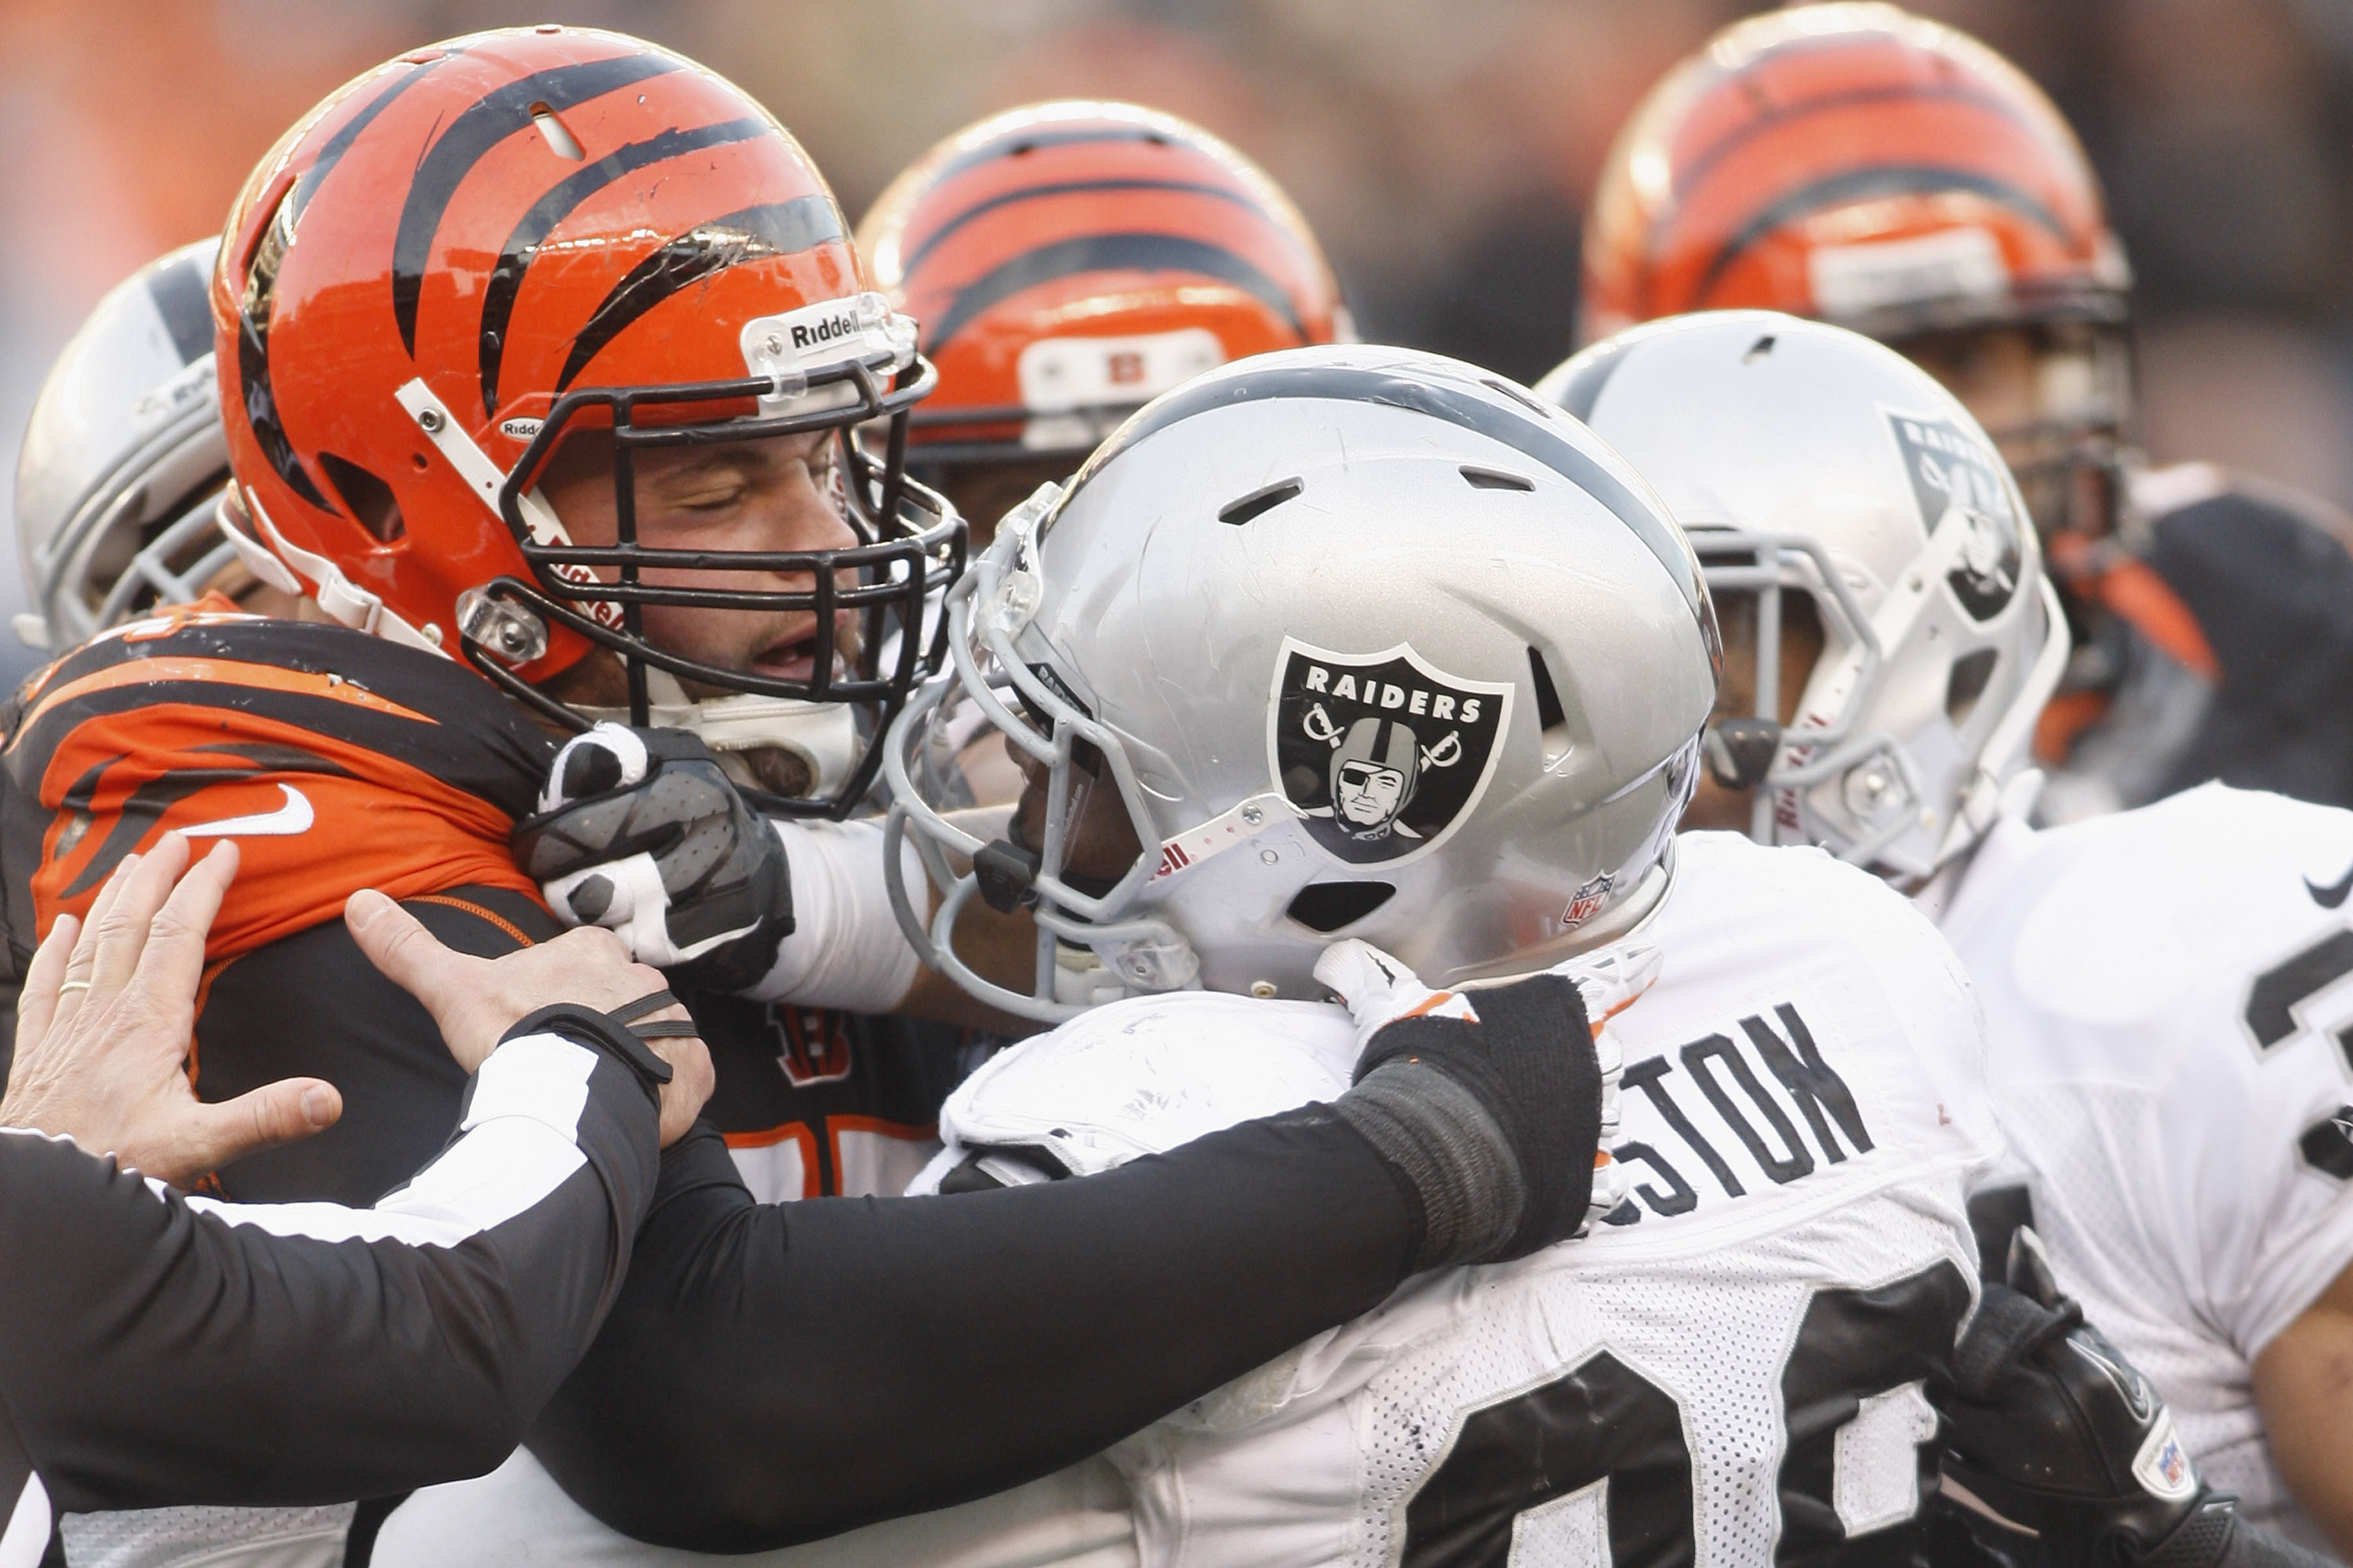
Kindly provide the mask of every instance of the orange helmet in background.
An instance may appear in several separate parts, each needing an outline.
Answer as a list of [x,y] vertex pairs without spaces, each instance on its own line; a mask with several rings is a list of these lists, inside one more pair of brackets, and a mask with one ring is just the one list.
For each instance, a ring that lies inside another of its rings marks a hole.
[[[932,383],[909,323],[871,289],[827,184],[788,132],[741,90],[690,60],[619,35],[553,26],[480,34],[412,52],[345,86],[299,123],[260,164],[232,210],[212,288],[218,372],[233,476],[228,532],[256,572],[347,623],[396,641],[464,655],[513,694],[576,726],[587,721],[533,688],[601,645],[627,665],[633,723],[653,704],[691,711],[681,679],[722,689],[747,722],[811,705],[866,704],[881,720],[929,673],[932,651],[891,631],[921,621],[923,595],[960,569],[961,524],[936,502],[911,495],[895,466],[870,462],[848,433],[863,420],[899,419]],[[648,447],[750,440],[822,429],[842,432],[844,516],[862,542],[856,549],[756,554],[652,549],[636,542],[629,454]],[[726,670],[663,652],[639,634],[638,609],[647,603],[814,613],[818,625],[861,622],[855,669],[816,657],[806,680]],[[599,549],[575,546],[534,485],[564,437],[588,429],[611,440],[619,542]],[[744,573],[739,591],[649,585],[641,573]]]
[[1293,203],[1261,168],[1205,131],[1172,115],[1114,101],[1059,101],[1022,107],[991,117],[942,142],[895,179],[860,225],[858,238],[881,288],[919,323],[923,351],[940,369],[940,388],[911,423],[911,461],[928,465],[1054,460],[1063,475],[1131,410],[1178,382],[1235,358],[1353,336],[1331,267]]
[[1620,134],[1605,166],[1584,242],[1583,335],[1590,341],[1655,317],[1710,308],[1768,308],[1831,322],[1884,339],[1926,329],[2025,320],[2123,320],[2130,275],[2093,171],[2071,129],[2040,88],[1994,51],[1947,26],[1882,4],[1822,4],[1756,16],[1727,27],[1656,85]]
[[1658,83],[1622,129],[1607,162],[1585,230],[1581,333],[1588,342],[1656,317],[1713,308],[1769,308],[1835,323],[1884,340],[1942,374],[1930,337],[1992,329],[2033,329],[2038,389],[2030,410],[1973,408],[2004,450],[2043,527],[2105,527],[2079,514],[2076,480],[2085,469],[2109,471],[2129,408],[2129,362],[2123,334],[2130,274],[2094,175],[2070,127],[2040,88],[1990,48],[1947,26],[1883,4],[1819,4],[1751,16],[1728,26]]

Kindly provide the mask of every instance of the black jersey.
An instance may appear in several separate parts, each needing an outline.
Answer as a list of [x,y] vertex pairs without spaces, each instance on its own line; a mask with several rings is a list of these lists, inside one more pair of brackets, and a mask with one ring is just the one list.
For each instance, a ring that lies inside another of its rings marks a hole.
[[2167,793],[2216,779],[2235,788],[2266,789],[2317,803],[2353,807],[2353,554],[2314,518],[2320,505],[2279,488],[2240,481],[2150,517],[2147,558],[2194,614],[2214,652],[2220,676],[2211,704],[2164,781]]
[[[199,609],[142,621],[93,640],[29,682],[5,715],[6,778],[0,814],[7,938],[18,970],[58,913],[83,913],[113,867],[168,829],[240,838],[242,867],[213,930],[192,1068],[199,1096],[219,1101],[290,1075],[321,1075],[344,1092],[346,1118],[317,1139],[254,1156],[221,1174],[222,1191],[243,1200],[369,1202],[416,1170],[447,1138],[463,1081],[421,1007],[378,974],[346,936],[339,914],[351,892],[374,886],[401,900],[446,944],[489,958],[561,930],[508,852],[512,822],[533,809],[555,748],[521,707],[461,664],[343,628]],[[966,1059],[959,1031],[688,993],[683,998],[705,1029],[720,1083],[705,1116],[730,1141],[762,1199],[897,1192],[930,1155],[936,1112]]]
[[[1244,1126],[1098,1178],[946,1198],[755,1202],[735,1162],[752,1153],[806,1149],[801,1193],[853,1191],[864,1171],[907,1170],[968,1049],[954,1031],[928,1033],[688,994],[717,1065],[716,1123],[665,1153],[661,1188],[604,1330],[533,1429],[530,1445],[579,1503],[619,1528],[669,1543],[743,1551],[816,1538],[877,1518],[941,1507],[1058,1469],[1379,1300],[1397,1286],[1420,1241],[1412,1189],[1356,1131],[1321,1109]],[[337,918],[351,890],[383,886],[453,947],[491,955],[543,937],[555,926],[505,849],[513,820],[532,809],[554,752],[520,710],[462,665],[340,628],[185,612],[99,639],[36,678],[10,712],[0,839],[10,943],[21,959],[59,909],[82,907],[112,864],[166,828],[236,830],[248,857],[217,924],[193,1063],[199,1094],[217,1099],[293,1072],[328,1077],[345,1092],[343,1120],[316,1139],[241,1160],[222,1174],[228,1196],[370,1202],[427,1161],[456,1122],[464,1084],[420,1007],[366,964]],[[789,1186],[776,1158],[763,1182]]]
[[2053,542],[2052,567],[2078,608],[2077,651],[2066,683],[2044,711],[2035,749],[2052,777],[2044,810],[2060,820],[2140,805],[2211,780],[2331,805],[2353,806],[2353,527],[2311,496],[2201,463],[2136,473],[2128,548],[2084,551]]

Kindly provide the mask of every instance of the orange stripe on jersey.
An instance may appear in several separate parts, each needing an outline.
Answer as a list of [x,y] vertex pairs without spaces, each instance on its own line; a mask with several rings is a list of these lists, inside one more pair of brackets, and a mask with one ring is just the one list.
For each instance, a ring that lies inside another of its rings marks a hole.
[[132,659],[79,677],[44,694],[18,725],[20,736],[57,705],[99,692],[165,682],[182,682],[256,687],[349,703],[384,715],[431,725],[438,721],[378,696],[347,680],[326,674],[306,673],[244,662],[189,657]]
[[799,1197],[807,1201],[823,1195],[815,1132],[805,1123],[795,1121],[761,1130],[723,1133],[723,1141],[732,1150],[766,1148],[790,1141],[797,1146],[802,1188]]
[[512,938],[521,948],[536,946],[534,939],[515,924],[478,902],[451,895],[435,894],[420,896],[410,901],[451,908],[470,915]]
[[[57,746],[39,781],[39,803],[56,814],[44,837],[42,863],[31,879],[37,929],[46,931],[60,913],[85,914],[104,877],[125,854],[148,848],[164,832],[230,823],[242,851],[241,865],[206,943],[208,961],[231,958],[336,917],[350,893],[373,886],[399,900],[470,885],[508,888],[537,900],[538,889],[513,863],[506,844],[512,820],[486,800],[371,747],[237,707],[166,702],[85,718]],[[333,692],[326,679],[259,666],[235,666],[237,683],[315,694]],[[421,717],[356,689],[342,699],[410,717]],[[137,661],[124,667],[132,680],[153,679],[168,661]]]
[[2111,694],[2102,691],[2087,690],[2059,694],[2048,702],[2038,717],[2031,748],[2035,759],[2046,767],[2064,764],[2078,736],[2105,715],[2111,705]]
[[2221,665],[2195,615],[2153,567],[2134,557],[2121,557],[2108,566],[2095,580],[2100,601],[2169,656],[2211,683],[2220,680]]

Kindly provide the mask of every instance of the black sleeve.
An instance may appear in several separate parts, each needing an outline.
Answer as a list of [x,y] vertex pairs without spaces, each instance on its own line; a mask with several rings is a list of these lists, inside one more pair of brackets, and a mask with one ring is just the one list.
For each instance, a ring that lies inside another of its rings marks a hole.
[[716,1135],[690,1136],[668,1152],[663,1198],[639,1234],[637,1260],[604,1331],[533,1429],[529,1446],[575,1500],[610,1525],[647,1542],[723,1552],[771,1549],[992,1493],[1077,1461],[1320,1331],[1369,1310],[1400,1282],[1419,1237],[1408,1194],[1368,1143],[1322,1106],[1224,1131],[1087,1179],[942,1197],[752,1203]]
[[659,1167],[656,1099],[647,1081],[617,1054],[541,1033],[501,1045],[470,1084],[461,1132],[444,1155],[373,1212],[311,1204],[269,1209],[183,1200],[65,1142],[29,1133],[0,1134],[0,1258],[17,1260],[0,1296],[0,1401],[60,1511],[196,1504],[303,1505],[378,1496],[481,1473],[501,1462],[588,1342],[619,1286],[637,1224],[652,1205]]
[[[219,1173],[219,1191],[235,1202],[272,1202],[325,1200],[354,1207],[371,1204],[432,1159],[449,1136],[466,1080],[422,1005],[375,969],[337,917],[227,962],[206,990],[195,1033],[195,1086],[201,1098],[216,1103],[290,1075],[320,1076],[343,1094],[345,1112],[334,1127],[311,1139],[251,1155]],[[474,957],[493,958],[556,935],[561,928],[532,901],[506,890],[468,887],[402,903],[442,943]]]
[[0,1564],[39,1562],[47,1547],[55,1522],[44,1490],[33,1472],[31,1462],[6,1411],[5,1400],[0,1400]]

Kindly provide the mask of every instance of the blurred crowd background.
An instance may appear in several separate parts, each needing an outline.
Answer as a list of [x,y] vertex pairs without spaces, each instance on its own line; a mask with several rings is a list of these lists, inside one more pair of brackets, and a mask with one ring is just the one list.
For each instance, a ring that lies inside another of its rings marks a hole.
[[[0,457],[12,475],[18,434],[50,358],[105,289],[164,249],[217,229],[243,175],[290,122],[337,84],[406,47],[487,26],[559,20],[635,31],[709,63],[762,98],[811,150],[854,221],[896,170],[938,138],[987,111],[1043,97],[1129,98],[1192,117],[1261,160],[1293,194],[1325,243],[1367,337],[1438,349],[1532,380],[1574,346],[1580,217],[1618,124],[1662,70],[1750,5],[1715,0],[0,0]],[[2077,127],[2105,182],[2137,278],[2141,442],[2158,461],[2199,457],[2239,464],[2353,503],[2353,0],[1926,0],[1913,6],[1983,37],[2039,79]],[[12,537],[0,560],[0,627],[22,601]],[[35,657],[0,635],[0,677],[28,670]]]

